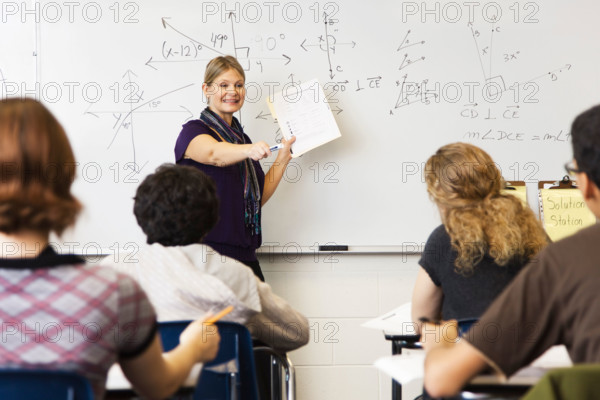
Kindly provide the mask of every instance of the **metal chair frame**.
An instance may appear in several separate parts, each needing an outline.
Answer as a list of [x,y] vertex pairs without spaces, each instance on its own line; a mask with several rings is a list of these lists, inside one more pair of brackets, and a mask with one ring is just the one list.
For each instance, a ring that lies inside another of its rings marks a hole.
[[[270,390],[271,400],[282,400],[284,394],[286,400],[295,400],[296,396],[296,386],[295,367],[287,354],[280,354],[270,347],[264,346],[254,347],[254,353],[260,355],[261,353],[269,356],[270,366]],[[283,380],[285,383],[285,391],[282,390],[281,383]]]

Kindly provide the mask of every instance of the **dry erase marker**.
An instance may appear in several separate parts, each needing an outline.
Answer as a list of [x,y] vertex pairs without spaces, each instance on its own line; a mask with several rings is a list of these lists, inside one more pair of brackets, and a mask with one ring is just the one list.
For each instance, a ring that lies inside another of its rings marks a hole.
[[276,151],[280,149],[283,149],[284,148],[284,144],[282,143],[280,143],[276,145],[270,147],[270,150],[271,152]]
[[204,323],[209,324],[213,324],[232,311],[234,307],[230,305],[215,315],[210,317],[206,320],[205,319]]

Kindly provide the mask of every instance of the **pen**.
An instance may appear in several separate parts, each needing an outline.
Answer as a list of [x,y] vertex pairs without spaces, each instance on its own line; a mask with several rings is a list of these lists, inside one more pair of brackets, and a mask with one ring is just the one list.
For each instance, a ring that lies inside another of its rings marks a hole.
[[209,324],[213,324],[229,313],[233,310],[233,306],[231,305],[230,305],[215,315],[210,317],[206,320],[205,319],[204,323]]
[[282,143],[280,143],[276,145],[270,147],[270,150],[271,152],[276,151],[280,149],[284,148],[284,144]]
[[439,325],[441,321],[437,320],[432,320],[426,317],[420,317],[419,320],[420,322],[425,323],[429,323]]

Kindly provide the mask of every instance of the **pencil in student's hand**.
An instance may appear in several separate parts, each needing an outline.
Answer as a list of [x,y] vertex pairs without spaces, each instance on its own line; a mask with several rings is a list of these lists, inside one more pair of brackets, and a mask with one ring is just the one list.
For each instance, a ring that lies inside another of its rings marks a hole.
[[213,324],[232,311],[234,307],[230,304],[229,306],[222,310],[218,313],[216,315],[209,317],[206,321],[205,319],[204,323],[209,324]]
[[427,323],[439,325],[443,321],[437,320],[432,320],[426,317],[420,317],[418,320],[423,323]]

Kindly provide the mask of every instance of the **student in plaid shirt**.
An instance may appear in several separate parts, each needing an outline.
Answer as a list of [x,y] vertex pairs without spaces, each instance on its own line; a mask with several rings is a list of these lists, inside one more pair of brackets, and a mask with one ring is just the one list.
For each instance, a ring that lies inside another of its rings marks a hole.
[[213,359],[218,351],[219,336],[213,327],[205,327],[200,320],[190,325],[181,336],[181,345],[164,355],[157,331],[156,315],[145,293],[133,279],[108,268],[85,264],[82,259],[74,255],[57,254],[49,244],[49,232],[60,234],[73,223],[81,207],[69,191],[75,175],[74,156],[64,130],[51,113],[40,103],[31,99],[6,99],[0,101],[0,333],[0,368],[70,370],[85,376],[91,383],[97,399],[103,397],[107,370],[117,361],[135,389],[145,397],[164,398],[174,392],[184,380],[195,363]]

